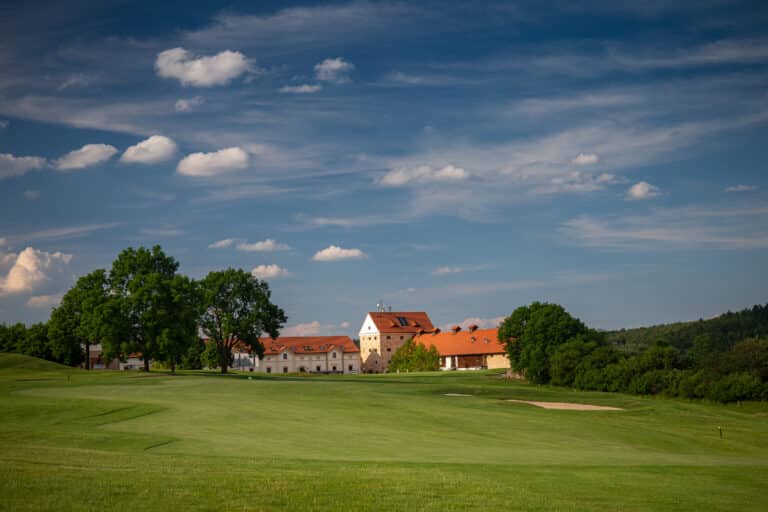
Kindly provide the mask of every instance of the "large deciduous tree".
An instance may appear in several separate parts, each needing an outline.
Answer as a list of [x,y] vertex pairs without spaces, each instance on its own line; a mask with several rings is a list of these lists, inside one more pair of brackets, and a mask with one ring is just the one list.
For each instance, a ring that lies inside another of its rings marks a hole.
[[109,325],[108,334],[105,338],[105,353],[110,357],[114,356],[125,357],[132,352],[140,353],[144,362],[144,370],[148,372],[150,359],[162,357],[163,351],[176,341],[172,339],[177,334],[171,334],[169,330],[175,327],[175,313],[173,284],[179,264],[175,259],[165,254],[159,246],[154,246],[151,250],[143,247],[138,249],[128,248],[121,252],[113,263],[109,277],[110,299],[102,310],[103,314]]
[[498,334],[499,340],[505,346],[514,369],[524,373],[527,379],[537,383],[547,383],[550,379],[550,359],[560,345],[576,337],[587,333],[588,329],[581,321],[572,317],[561,305],[535,302],[528,306],[519,307],[501,323]]
[[49,336],[54,357],[65,364],[76,365],[84,360],[86,369],[90,368],[90,345],[101,341],[104,330],[103,305],[108,301],[108,285],[106,271],[99,269],[79,278],[74,287],[69,290],[63,297],[60,305],[53,310],[48,324]]
[[169,366],[174,373],[176,367],[182,364],[190,349],[201,341],[197,332],[200,299],[198,283],[185,276],[177,275],[168,283],[170,294],[169,300],[163,305],[164,310],[160,312],[163,327],[158,342],[158,351],[157,358]]
[[209,343],[215,344],[220,369],[222,373],[226,373],[231,362],[232,350],[237,343],[242,343],[249,347],[251,352],[263,356],[263,348],[258,338],[264,333],[275,339],[286,320],[285,312],[270,301],[270,290],[267,283],[259,280],[246,271],[237,269],[210,272],[201,282],[202,312],[200,326]]

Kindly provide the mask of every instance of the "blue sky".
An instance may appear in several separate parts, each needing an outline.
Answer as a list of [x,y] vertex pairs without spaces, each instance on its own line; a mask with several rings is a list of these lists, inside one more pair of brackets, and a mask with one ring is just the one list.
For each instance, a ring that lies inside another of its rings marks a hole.
[[488,325],[533,300],[555,301],[596,328],[617,328],[704,317],[768,301],[768,179],[768,9],[760,2],[609,2],[401,3],[381,2],[315,3],[191,2],[184,5],[131,2],[4,3],[0,8],[0,322],[42,321],[77,276],[105,266],[125,247],[160,244],[192,278],[230,266],[248,269],[268,281],[289,318],[287,332],[295,334],[353,334],[379,299],[400,310],[426,310],[438,326],[472,320]]

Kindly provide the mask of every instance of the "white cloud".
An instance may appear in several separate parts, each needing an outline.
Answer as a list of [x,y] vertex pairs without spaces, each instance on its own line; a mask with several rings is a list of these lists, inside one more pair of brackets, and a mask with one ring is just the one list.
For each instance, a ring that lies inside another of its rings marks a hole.
[[183,175],[200,177],[211,176],[227,173],[240,171],[248,166],[249,156],[244,150],[238,147],[232,147],[209,153],[192,153],[180,161],[177,167],[177,172]]
[[264,252],[283,251],[291,249],[288,245],[279,243],[272,239],[268,239],[253,243],[242,242],[237,245],[238,250],[250,252]]
[[180,99],[175,102],[175,110],[178,112],[188,112],[203,104],[204,102],[204,98],[200,96],[194,96],[196,97],[185,99]]
[[120,159],[121,162],[128,163],[142,163],[147,164],[156,163],[168,160],[176,153],[177,149],[176,143],[171,139],[167,137],[159,135],[152,135],[152,136],[126,149]]
[[26,303],[26,306],[33,309],[50,309],[54,307],[58,306],[62,299],[63,295],[59,294],[55,295],[45,295],[33,296],[28,299]]
[[564,175],[551,178],[547,184],[540,185],[530,190],[530,194],[535,195],[563,193],[582,193],[602,190],[607,186],[622,183],[624,180],[610,173],[602,173],[596,176],[591,174],[574,171]]
[[28,247],[17,255],[7,275],[0,277],[0,295],[6,295],[31,291],[49,278],[48,272],[58,270],[71,261],[72,255],[59,252],[49,253]]
[[319,63],[314,67],[317,80],[338,83],[345,83],[350,81],[349,74],[354,68],[354,65],[340,57],[335,58],[328,58]]
[[182,230],[177,228],[171,227],[161,227],[159,228],[144,228],[139,231],[143,234],[154,237],[171,237],[180,236],[186,233]]
[[57,90],[63,90],[74,87],[85,87],[91,82],[91,78],[84,74],[79,73],[68,76],[59,86]]
[[350,322],[346,321],[344,321],[340,323],[339,326],[340,327],[344,329],[346,329],[350,327],[351,326]]
[[330,261],[335,261],[349,259],[363,259],[367,258],[367,255],[359,249],[354,248],[352,249],[345,249],[334,245],[331,246],[319,251],[313,256],[312,260],[325,262]]
[[726,192],[744,192],[757,190],[758,186],[750,185],[739,184],[734,186],[730,186],[726,188],[725,189]]
[[593,153],[579,153],[576,157],[572,159],[571,163],[578,165],[591,165],[595,164],[599,162],[599,156]]
[[208,249],[219,249],[231,247],[236,241],[236,239],[229,238],[214,242],[208,245]]
[[23,157],[18,157],[11,154],[4,153],[0,153],[0,179],[16,176],[20,176],[31,170],[36,170],[42,168],[46,165],[46,161],[44,158],[27,156]]
[[291,326],[287,326],[280,331],[280,335],[285,337],[304,336],[315,336],[320,334],[322,327],[323,327],[319,321],[313,321],[306,323],[302,323]]
[[267,265],[261,264],[252,269],[251,273],[255,277],[259,279],[271,279],[283,277],[290,275],[286,269],[281,267],[276,264],[269,264]]
[[55,164],[56,168],[60,170],[66,170],[81,169],[102,163],[108,160],[119,151],[113,146],[105,144],[86,144],[80,149],[69,152],[57,160]]
[[39,198],[40,196],[40,192],[36,190],[25,190],[23,194],[26,199],[31,200],[35,200]]
[[655,249],[677,249],[695,247],[707,247],[719,249],[757,249],[768,248],[768,208],[747,208],[735,210],[718,210],[711,207],[683,208],[657,210],[648,215],[598,218],[587,215],[580,216],[563,223],[561,231],[579,245],[591,247]]
[[309,94],[317,92],[321,90],[322,86],[318,84],[301,84],[303,85],[289,86],[284,86],[279,89],[279,92],[283,93],[304,94]]
[[461,321],[455,324],[446,324],[443,328],[444,330],[448,330],[454,325],[458,325],[465,329],[472,325],[475,325],[482,329],[493,328],[497,328],[505,318],[503,315],[498,317],[487,318],[477,317],[468,317]]
[[242,53],[228,50],[221,52],[216,55],[195,58],[193,54],[182,48],[174,48],[158,53],[155,65],[155,69],[159,77],[178,79],[184,86],[207,87],[226,84],[250,70],[251,66],[248,60]]
[[455,182],[464,180],[468,178],[469,174],[462,168],[451,165],[447,165],[439,168],[426,165],[408,168],[405,167],[392,170],[383,176],[378,181],[379,184],[392,187],[403,186],[412,183]]
[[644,200],[656,197],[660,194],[658,187],[650,184],[644,181],[642,181],[633,185],[627,190],[626,199],[629,200]]
[[461,265],[459,266],[445,266],[439,267],[432,271],[432,275],[439,276],[445,275],[479,271],[487,269],[489,267],[486,265]]

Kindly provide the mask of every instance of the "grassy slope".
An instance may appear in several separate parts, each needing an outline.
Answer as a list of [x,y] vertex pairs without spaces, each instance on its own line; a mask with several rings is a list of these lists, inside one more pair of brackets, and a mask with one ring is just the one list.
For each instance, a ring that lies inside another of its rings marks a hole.
[[[768,405],[723,406],[528,386],[476,373],[304,378],[253,378],[196,374],[173,376],[79,371],[18,356],[0,355],[0,510],[77,509],[166,509],[184,503],[188,509],[323,510],[485,510],[491,507],[550,510],[693,510],[764,510],[768,508]],[[505,398],[584,402],[625,407],[623,412],[552,411],[501,401]],[[720,441],[716,427],[723,426],[727,439]],[[470,397],[445,397],[450,392],[474,395]]]

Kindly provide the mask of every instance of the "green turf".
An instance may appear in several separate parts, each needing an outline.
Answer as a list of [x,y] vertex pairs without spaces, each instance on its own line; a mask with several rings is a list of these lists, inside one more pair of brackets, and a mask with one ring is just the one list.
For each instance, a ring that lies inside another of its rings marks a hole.
[[[84,372],[21,356],[0,354],[0,510],[442,510],[768,510],[768,404],[718,405],[611,394],[578,392],[509,382],[488,372],[344,377],[221,376],[199,372],[173,376],[157,373]],[[624,411],[554,411],[503,401],[508,398],[576,402],[624,407]],[[463,393],[470,397],[447,397],[444,393]],[[717,427],[722,427],[726,439],[720,440]]]

